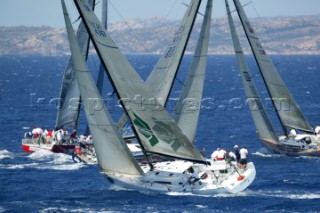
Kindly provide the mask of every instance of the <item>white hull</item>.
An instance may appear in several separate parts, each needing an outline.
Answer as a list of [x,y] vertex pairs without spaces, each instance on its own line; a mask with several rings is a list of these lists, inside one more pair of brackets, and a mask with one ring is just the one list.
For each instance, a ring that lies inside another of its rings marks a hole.
[[[121,174],[102,172],[113,187],[120,188],[159,193],[176,192],[184,192],[196,194],[204,194],[206,195],[222,193],[237,193],[246,189],[253,181],[256,175],[256,172],[253,163],[248,163],[246,169],[241,172],[237,169],[241,175],[241,178],[232,165],[222,162],[227,166],[222,169],[223,164],[210,166],[182,161],[167,162],[156,163],[153,171],[145,171],[145,176],[129,176]],[[183,172],[191,166],[202,178],[198,181],[194,182],[190,182],[190,174]],[[228,171],[225,173],[221,172],[223,171]],[[143,168],[147,170],[147,167]]]

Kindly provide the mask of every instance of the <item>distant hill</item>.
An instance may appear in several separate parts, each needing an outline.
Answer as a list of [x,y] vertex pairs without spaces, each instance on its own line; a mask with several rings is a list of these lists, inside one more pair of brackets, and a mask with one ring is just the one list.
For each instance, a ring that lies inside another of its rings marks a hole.
[[[311,16],[282,17],[262,18],[251,18],[251,22],[254,27],[257,34],[261,39],[263,45],[269,54],[320,54],[320,15],[315,15]],[[165,47],[171,39],[179,21],[172,21],[161,18],[152,18],[150,19],[137,19],[124,22],[119,22],[109,25],[109,32],[122,51],[127,54],[139,54],[148,53],[159,54],[163,52]],[[0,26],[0,54],[26,54],[49,55],[65,55],[70,54],[65,28],[53,28],[45,26],[37,27],[28,27],[24,26],[14,27],[6,27]],[[210,41],[209,53],[214,54],[233,54],[233,48],[228,23],[226,17],[212,20],[212,31]],[[196,22],[187,51],[192,51],[195,46],[197,35],[200,32],[201,22]],[[250,51],[239,22],[235,23],[245,51]],[[95,52],[92,48],[90,52]]]

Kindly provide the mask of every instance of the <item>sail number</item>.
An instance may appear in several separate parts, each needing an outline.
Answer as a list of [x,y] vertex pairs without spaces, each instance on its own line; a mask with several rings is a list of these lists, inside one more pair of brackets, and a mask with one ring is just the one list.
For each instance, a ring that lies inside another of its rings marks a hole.
[[175,49],[176,46],[171,46],[173,47],[169,47],[165,55],[165,58],[168,58],[173,56]]
[[243,72],[244,76],[246,80],[247,81],[251,81],[251,78],[248,72]]

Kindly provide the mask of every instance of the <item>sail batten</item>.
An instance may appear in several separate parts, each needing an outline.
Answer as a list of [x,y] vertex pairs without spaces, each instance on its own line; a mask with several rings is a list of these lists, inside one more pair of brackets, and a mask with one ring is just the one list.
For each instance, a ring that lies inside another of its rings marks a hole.
[[194,141],[196,133],[201,106],[205,74],[206,70],[206,62],[210,32],[211,23],[212,5],[212,0],[208,0],[202,26],[190,69],[185,83],[174,111],[174,119],[177,121],[178,125],[186,135],[190,141]]
[[61,0],[68,36],[72,57],[74,72],[78,82],[80,91],[82,98],[88,123],[93,139],[94,147],[96,152],[99,165],[103,171],[120,173],[130,175],[143,175],[144,173],[133,156],[126,144],[121,137],[111,117],[111,116],[105,108],[104,103],[95,85],[86,63],[85,62],[80,53],[79,43],[78,43],[74,34],[69,16],[65,5],[64,0]]
[[175,157],[179,157],[183,156],[186,159],[206,162],[201,154],[182,132],[178,126],[165,109],[155,100],[154,104],[145,104],[143,100],[152,100],[153,96],[148,90],[148,88],[134,69],[121,52],[120,52],[108,33],[102,27],[98,19],[85,2],[80,0],[75,0],[76,5],[90,35],[93,43],[101,60],[106,68],[107,74],[119,98],[121,98],[120,102],[130,119],[140,142],[146,151],[152,151]]
[[251,48],[268,91],[274,105],[275,110],[279,118],[282,125],[289,127],[298,129],[304,131],[310,132],[314,132],[312,127],[304,116],[296,102],[276,69],[273,64],[266,52],[263,48],[248,19],[239,1],[240,0],[233,0],[234,3],[241,22]]
[[271,141],[278,142],[278,138],[271,123],[261,102],[261,99],[255,84],[254,80],[250,71],[244,55],[242,49],[236,30],[234,24],[229,7],[228,0],[225,0],[229,25],[232,37],[234,49],[235,51],[241,77],[243,85],[250,111],[260,139],[268,140]]

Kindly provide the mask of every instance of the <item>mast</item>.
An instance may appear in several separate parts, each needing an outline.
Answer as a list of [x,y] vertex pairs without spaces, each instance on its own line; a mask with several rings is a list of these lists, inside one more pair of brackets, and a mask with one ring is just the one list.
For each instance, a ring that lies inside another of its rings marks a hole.
[[246,35],[248,41],[261,74],[263,80],[266,86],[268,93],[271,98],[273,106],[276,112],[276,114],[281,124],[283,131],[287,136],[287,131],[286,127],[289,127],[301,130],[307,132],[314,132],[311,126],[304,116],[284,82],[260,43],[259,39],[252,28],[248,19],[243,9],[240,4],[239,0],[233,0],[239,17]]
[[270,121],[266,113],[257,89],[255,83],[244,55],[240,43],[234,24],[229,7],[228,0],[225,0],[229,25],[232,37],[235,52],[244,89],[250,111],[260,139],[268,141],[278,142],[278,138]]

